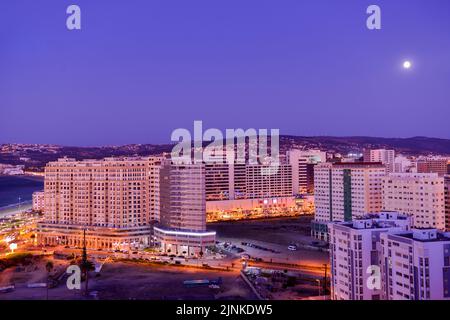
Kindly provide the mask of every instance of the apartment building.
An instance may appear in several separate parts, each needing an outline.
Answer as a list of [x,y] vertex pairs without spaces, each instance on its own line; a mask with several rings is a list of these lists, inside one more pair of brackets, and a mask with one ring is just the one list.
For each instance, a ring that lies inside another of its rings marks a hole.
[[164,252],[187,256],[200,255],[205,252],[206,247],[215,246],[215,232],[208,232],[206,229],[206,210],[205,187],[205,168],[204,164],[175,164],[168,160],[164,160],[160,170],[160,223],[154,226],[154,235],[157,246]]
[[205,183],[206,201],[216,201],[240,199],[246,199],[246,164],[207,163],[205,166]]
[[32,210],[38,212],[44,212],[45,196],[45,195],[44,191],[37,191],[32,193]]
[[445,214],[444,191],[444,177],[439,177],[437,173],[393,173],[383,178],[383,209],[398,211],[412,216],[413,226],[417,228],[436,228],[441,230],[445,230]]
[[409,158],[405,156],[401,155],[397,155],[394,160],[394,164],[393,171],[391,172],[398,173],[417,172],[417,164]]
[[88,248],[99,248],[116,249],[146,246],[150,244],[151,228],[151,223],[159,219],[159,190],[158,177],[161,158],[157,157],[145,158],[106,158],[102,160],[90,160],[76,161],[75,159],[65,158],[47,164],[45,171],[44,204],[44,219],[38,226],[37,240],[39,244],[48,245],[65,245],[79,247],[83,245],[82,233],[86,229],[86,244]]
[[206,201],[213,201],[234,200],[245,199],[252,199],[268,197],[288,197],[292,196],[292,170],[290,165],[284,164],[279,165],[277,168],[258,164],[253,165],[247,164],[237,164],[218,163],[214,164],[205,164],[205,179]]
[[450,231],[450,175],[446,175],[444,178],[444,188],[445,208],[445,229],[446,231]]
[[277,168],[261,165],[246,165],[246,195],[247,199],[274,197],[283,197],[292,196],[292,166],[285,164],[280,164]]
[[286,152],[286,161],[291,165],[292,169],[292,180],[293,194],[295,195],[309,193],[313,193],[313,175],[314,171],[313,169],[316,164],[326,162],[326,152],[318,150],[298,150],[294,149]]
[[383,233],[397,231],[408,231],[410,227],[410,218],[395,212],[380,212],[382,213],[368,215],[360,219],[348,222],[333,222],[328,224],[330,248],[331,284],[331,298],[335,300],[380,300],[382,296],[381,286],[381,282],[368,284],[373,273],[380,269],[373,269],[372,266],[379,266],[381,257],[378,255],[381,251],[380,244],[380,235]]
[[364,149],[363,154],[364,163],[365,162],[380,162],[386,166],[386,171],[389,172],[394,172],[395,152],[394,150],[380,149]]
[[420,173],[436,173],[440,176],[443,176],[449,173],[448,168],[449,158],[441,157],[425,157],[417,159],[417,172]]
[[315,167],[314,176],[315,216],[311,226],[312,228],[312,236],[318,239],[327,240],[327,223],[333,221],[350,221],[355,218],[364,216],[367,213],[381,212],[382,206],[382,180],[386,173],[385,166],[378,162],[342,162],[338,163],[327,163],[319,164]]
[[381,264],[382,276],[382,286],[383,298],[387,300],[441,300],[450,298],[450,234],[440,232],[435,229],[415,229],[404,233],[383,233],[380,238],[382,262]]

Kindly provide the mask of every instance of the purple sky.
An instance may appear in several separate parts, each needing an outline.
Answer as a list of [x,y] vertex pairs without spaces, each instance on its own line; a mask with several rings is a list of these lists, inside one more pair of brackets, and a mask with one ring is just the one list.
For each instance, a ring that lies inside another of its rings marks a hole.
[[[450,139],[450,1],[446,0],[201,0],[38,0],[1,0],[0,5],[0,142],[51,143],[70,145],[89,145],[169,142],[172,130],[181,127],[192,130],[193,120],[203,120],[205,128],[279,128],[282,134],[307,135],[364,135],[390,137],[431,136]],[[82,31],[68,31],[65,25],[67,5],[79,4],[82,11]],[[382,10],[382,31],[369,31],[366,27],[366,7],[371,4],[379,4]],[[402,70],[403,59],[413,60],[412,70]]]

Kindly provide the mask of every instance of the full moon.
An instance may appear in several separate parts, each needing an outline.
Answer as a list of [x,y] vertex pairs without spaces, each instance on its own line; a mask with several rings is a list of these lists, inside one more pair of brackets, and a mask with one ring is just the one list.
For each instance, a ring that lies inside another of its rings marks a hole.
[[403,64],[403,68],[406,69],[410,69],[412,65],[410,61],[406,60],[408,61],[404,61]]

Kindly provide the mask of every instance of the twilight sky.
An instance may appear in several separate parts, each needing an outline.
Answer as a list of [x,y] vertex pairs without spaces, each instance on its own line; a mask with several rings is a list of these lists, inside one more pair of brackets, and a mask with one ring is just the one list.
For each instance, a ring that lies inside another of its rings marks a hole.
[[[182,127],[193,131],[193,120],[203,120],[204,128],[279,128],[281,134],[306,135],[362,135],[392,137],[428,136],[450,138],[450,0],[131,0],[0,0],[0,142],[51,143],[70,145],[93,145],[139,143],[168,143],[172,130]],[[366,28],[366,7],[371,4],[380,5],[382,12],[382,30],[373,32]],[[82,31],[69,31],[66,27],[66,8],[71,4],[80,5],[82,12]],[[414,63],[410,70],[401,69],[406,58]]]

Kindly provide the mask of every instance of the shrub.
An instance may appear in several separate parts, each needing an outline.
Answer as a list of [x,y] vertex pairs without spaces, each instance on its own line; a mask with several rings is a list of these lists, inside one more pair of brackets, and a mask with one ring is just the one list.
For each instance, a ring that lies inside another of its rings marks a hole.
[[7,269],[5,268],[21,265],[28,265],[31,263],[33,255],[29,253],[13,253],[15,254],[11,254],[4,258],[0,259],[0,269]]

